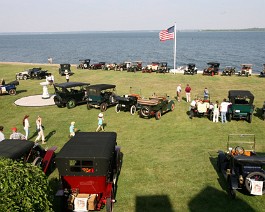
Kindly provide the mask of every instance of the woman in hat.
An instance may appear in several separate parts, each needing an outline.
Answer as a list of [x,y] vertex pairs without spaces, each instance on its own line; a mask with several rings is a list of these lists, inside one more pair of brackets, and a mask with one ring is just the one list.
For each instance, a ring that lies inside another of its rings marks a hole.
[[100,128],[103,132],[104,131],[103,124],[103,119],[104,121],[103,114],[104,113],[100,113],[98,116],[98,126],[96,130],[96,132],[99,132]]
[[29,118],[28,120],[29,116],[30,115],[25,115],[23,119],[23,125],[25,132],[25,136],[26,140],[28,140],[29,132],[29,126],[30,128],[29,122]]

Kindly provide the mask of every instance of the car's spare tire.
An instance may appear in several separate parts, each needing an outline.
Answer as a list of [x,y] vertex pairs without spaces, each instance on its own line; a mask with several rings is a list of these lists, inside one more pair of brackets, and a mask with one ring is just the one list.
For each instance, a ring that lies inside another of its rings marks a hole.
[[245,186],[248,192],[251,193],[252,188],[251,184],[251,180],[254,181],[262,181],[263,183],[262,195],[263,194],[265,194],[265,174],[260,172],[252,172],[246,176],[245,181]]

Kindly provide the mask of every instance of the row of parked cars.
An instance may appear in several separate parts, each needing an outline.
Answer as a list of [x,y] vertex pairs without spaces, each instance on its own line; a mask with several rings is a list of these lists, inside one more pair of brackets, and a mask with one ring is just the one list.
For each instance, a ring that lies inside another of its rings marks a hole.
[[141,98],[140,94],[132,94],[119,96],[115,93],[116,85],[108,84],[100,84],[90,85],[90,83],[78,82],[68,82],[64,83],[54,84],[55,93],[54,100],[55,104],[59,107],[66,107],[70,109],[74,107],[79,104],[86,104],[88,109],[95,108],[99,108],[102,112],[106,111],[109,106],[115,106],[115,110],[118,114],[121,110],[128,111],[133,115],[139,110],[139,116],[145,118],[149,118],[155,116],[157,120],[161,118],[161,115],[169,111],[173,111],[175,107],[174,101],[169,99],[167,95],[157,95],[155,94],[147,99]]

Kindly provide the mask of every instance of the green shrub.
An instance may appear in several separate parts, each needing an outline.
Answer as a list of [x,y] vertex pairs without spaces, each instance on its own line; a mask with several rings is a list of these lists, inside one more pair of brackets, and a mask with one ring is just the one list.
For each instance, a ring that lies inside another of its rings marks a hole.
[[15,161],[8,159],[0,158],[0,211],[52,211],[51,206],[51,200],[49,183],[47,178],[41,169],[28,163],[24,164],[25,163]]

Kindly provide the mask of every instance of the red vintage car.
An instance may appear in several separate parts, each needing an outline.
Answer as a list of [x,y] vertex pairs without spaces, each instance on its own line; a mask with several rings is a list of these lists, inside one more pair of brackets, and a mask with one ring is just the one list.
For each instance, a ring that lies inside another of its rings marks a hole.
[[120,147],[116,145],[116,140],[117,134],[114,132],[104,132],[100,133],[94,132],[78,132],[75,136],[70,139],[63,147],[56,157],[56,163],[60,176],[60,188],[55,196],[60,196],[62,201],[62,211],[98,211],[105,207],[107,212],[112,212],[115,200],[115,196],[117,185],[117,181],[121,168],[122,158],[122,154],[120,151]]

